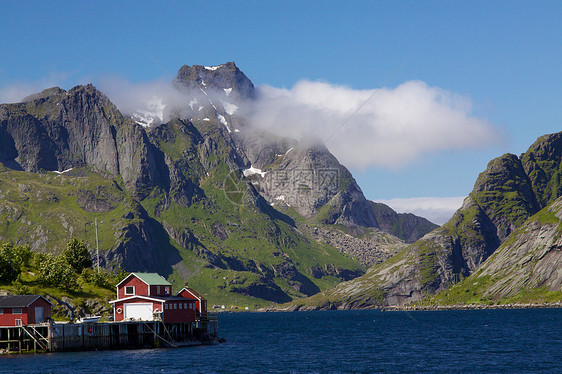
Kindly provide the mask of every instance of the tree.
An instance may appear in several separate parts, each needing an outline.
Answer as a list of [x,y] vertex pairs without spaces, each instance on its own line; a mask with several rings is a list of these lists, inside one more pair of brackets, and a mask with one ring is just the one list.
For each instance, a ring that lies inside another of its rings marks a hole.
[[63,256],[56,256],[49,254],[43,256],[43,260],[39,265],[39,280],[44,284],[59,288],[66,291],[75,290],[79,288],[77,281],[77,274],[72,267]]
[[82,241],[78,241],[77,239],[73,239],[67,244],[67,248],[63,251],[62,256],[70,266],[74,269],[76,273],[81,273],[83,269],[88,268],[92,266],[92,262],[91,255],[87,248],[86,244]]
[[14,246],[9,243],[3,243],[0,247],[0,281],[10,283],[15,280],[21,272],[21,268],[19,263],[14,255]]
[[30,265],[30,261],[33,257],[33,253],[28,245],[15,245],[17,246],[12,246],[12,255],[15,261],[21,269],[25,266],[29,266]]

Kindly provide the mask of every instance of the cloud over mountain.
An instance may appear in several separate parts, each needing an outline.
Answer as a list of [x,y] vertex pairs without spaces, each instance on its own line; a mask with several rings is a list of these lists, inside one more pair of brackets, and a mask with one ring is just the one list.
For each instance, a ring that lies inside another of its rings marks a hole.
[[322,82],[300,81],[292,89],[281,89],[265,85],[258,87],[258,100],[251,112],[251,123],[255,126],[273,131],[279,134],[298,138],[313,135],[320,137],[343,164],[353,167],[364,168],[372,166],[395,168],[403,166],[426,154],[446,150],[485,147],[502,141],[497,129],[490,123],[473,115],[471,101],[467,98],[439,88],[431,87],[420,81],[409,81],[393,89],[383,88],[376,90],[357,90]]
[[[297,139],[315,137],[323,141],[342,163],[353,168],[382,167],[395,169],[408,164],[425,155],[441,151],[480,148],[500,143],[502,138],[497,128],[489,122],[474,115],[470,99],[436,87],[431,87],[421,81],[410,81],[393,88],[358,90],[322,82],[314,82],[302,80],[289,90],[265,85],[257,87],[257,100],[247,107],[240,107],[239,114],[246,114],[251,125]],[[138,122],[155,125],[176,116],[190,118],[189,99],[166,79],[148,82],[134,83],[115,77],[105,77],[98,80],[97,85],[118,107],[126,115],[136,115]],[[12,102],[21,100],[24,96],[60,82],[67,78],[56,75],[33,83],[17,84],[0,88],[1,102]],[[191,92],[191,96],[199,94],[199,102],[204,103],[208,98],[197,92]],[[214,95],[210,89],[205,95]]]

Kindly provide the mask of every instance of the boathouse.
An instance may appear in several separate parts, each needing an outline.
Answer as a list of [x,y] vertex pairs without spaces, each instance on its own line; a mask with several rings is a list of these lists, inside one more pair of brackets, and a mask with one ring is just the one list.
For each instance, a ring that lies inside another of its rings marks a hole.
[[0,326],[19,326],[31,324],[36,324],[44,322],[51,317],[51,308],[52,304],[45,298],[39,295],[13,295],[9,296],[0,296]]
[[114,321],[161,321],[167,323],[182,323],[195,322],[197,318],[196,304],[198,300],[192,297],[187,294],[174,296],[171,295],[171,284],[157,273],[131,273],[117,285],[117,299],[109,302],[113,305]]

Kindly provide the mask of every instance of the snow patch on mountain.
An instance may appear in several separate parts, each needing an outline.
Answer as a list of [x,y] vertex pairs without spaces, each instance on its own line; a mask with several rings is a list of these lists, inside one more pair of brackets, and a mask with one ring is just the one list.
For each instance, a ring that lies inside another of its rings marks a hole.
[[69,172],[74,169],[72,168],[67,169],[62,171],[59,171],[53,170],[53,172],[59,174],[59,175],[62,174]]
[[217,116],[219,120],[227,129],[230,134],[232,132],[228,125],[228,123],[226,119],[223,115],[217,113]]
[[197,98],[192,98],[189,103],[188,105],[190,106],[193,111],[193,106],[198,103],[198,102]]
[[243,175],[246,177],[251,176],[257,174],[261,175],[262,178],[264,178],[267,172],[263,172],[261,169],[255,168],[252,166],[249,167],[251,168],[245,169],[243,171]]
[[235,105],[229,102],[220,100],[227,114],[232,115],[238,110],[238,106]]
[[218,65],[216,66],[204,66],[205,69],[208,70],[214,71],[218,69],[224,65]]

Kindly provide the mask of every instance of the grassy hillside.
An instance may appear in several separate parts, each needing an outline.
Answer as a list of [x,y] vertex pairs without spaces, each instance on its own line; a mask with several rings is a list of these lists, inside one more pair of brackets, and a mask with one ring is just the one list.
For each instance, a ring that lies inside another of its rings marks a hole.
[[[219,163],[213,175],[200,183],[206,198],[187,206],[175,202],[167,194],[156,188],[140,203],[151,219],[169,231],[188,238],[182,245],[162,231],[160,241],[170,251],[175,251],[180,257],[171,270],[170,280],[178,290],[187,282],[207,297],[213,303],[256,307],[277,301],[288,301],[292,298],[310,295],[334,286],[342,280],[334,276],[317,271],[329,265],[333,268],[342,269],[360,274],[363,270],[356,260],[328,245],[307,239],[290,224],[291,218],[271,210],[264,213],[253,204],[238,204],[224,193],[223,184],[228,169]],[[53,172],[27,173],[2,168],[0,172],[0,240],[30,245],[33,250],[39,252],[60,253],[70,238],[77,238],[86,242],[92,253],[96,249],[94,219],[98,221],[99,244],[102,255],[116,247],[121,241],[130,240],[127,231],[130,226],[139,224],[144,218],[137,213],[136,201],[122,187],[119,180],[105,178],[85,168],[73,170],[61,175]],[[40,290],[31,283],[33,292]],[[142,270],[128,268],[129,272]],[[24,275],[24,280],[34,280]]]

